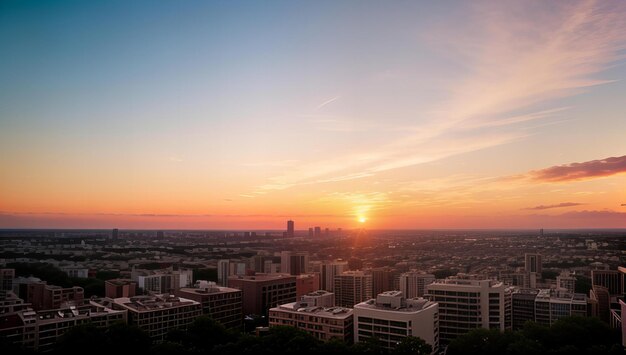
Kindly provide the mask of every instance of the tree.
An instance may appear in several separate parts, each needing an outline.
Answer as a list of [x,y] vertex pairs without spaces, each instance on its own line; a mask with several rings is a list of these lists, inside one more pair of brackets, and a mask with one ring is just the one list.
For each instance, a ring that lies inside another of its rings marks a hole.
[[426,355],[431,354],[433,350],[431,345],[426,343],[424,340],[418,337],[408,336],[401,341],[391,353],[393,355]]

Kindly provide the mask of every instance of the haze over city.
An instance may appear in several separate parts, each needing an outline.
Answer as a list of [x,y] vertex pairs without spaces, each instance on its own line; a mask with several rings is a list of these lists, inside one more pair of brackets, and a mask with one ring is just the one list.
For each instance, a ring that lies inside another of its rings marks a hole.
[[297,219],[301,225],[375,229],[448,228],[626,228],[626,154],[625,84],[626,5],[623,1],[491,2],[284,2],[72,2],[4,1],[0,5],[0,79],[0,165],[0,228],[55,228],[282,229],[286,219]]

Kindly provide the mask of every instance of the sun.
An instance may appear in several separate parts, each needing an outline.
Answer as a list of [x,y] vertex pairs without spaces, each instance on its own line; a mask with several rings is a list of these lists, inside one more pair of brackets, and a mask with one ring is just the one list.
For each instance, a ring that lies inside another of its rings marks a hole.
[[367,220],[367,218],[363,216],[359,216],[361,217],[358,217],[358,222],[361,223],[365,223]]

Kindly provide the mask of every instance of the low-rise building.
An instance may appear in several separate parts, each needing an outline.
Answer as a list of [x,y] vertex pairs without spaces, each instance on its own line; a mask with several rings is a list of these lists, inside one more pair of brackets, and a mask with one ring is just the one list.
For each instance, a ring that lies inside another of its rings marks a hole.
[[127,323],[127,312],[123,310],[115,310],[93,301],[86,301],[81,304],[52,310],[38,311],[27,309],[0,315],[0,335],[12,342],[29,349],[37,350],[41,352],[52,350],[59,338],[72,327],[83,324],[92,324],[97,327],[105,328],[119,322]]
[[348,308],[338,307],[330,307],[310,306],[306,303],[298,302],[293,302],[269,309],[269,326],[291,326],[305,331],[309,333],[319,340],[326,341],[336,338],[351,344],[353,337],[353,310]]
[[413,336],[421,338],[433,348],[433,354],[437,352],[439,347],[439,313],[437,303],[421,298],[406,299],[400,291],[388,291],[380,294],[374,299],[362,302],[354,306],[354,341],[359,342],[374,337],[380,340],[383,346],[388,349],[392,349],[406,337]]
[[278,305],[296,301],[296,276],[281,274],[254,274],[256,275],[238,276],[230,276],[228,280],[228,286],[242,291],[242,299],[243,303],[242,307],[244,315],[266,315],[269,309]]
[[167,294],[159,295],[126,297],[111,299],[102,299],[102,304],[117,309],[126,310],[128,313],[128,323],[137,326],[146,332],[151,337],[153,341],[158,343],[164,340],[168,332],[177,329],[185,329],[198,317],[202,315],[201,303],[189,299],[181,298]]
[[228,329],[240,329],[242,325],[242,320],[243,316],[242,309],[242,291],[237,289],[218,286],[213,282],[201,281],[197,281],[194,288],[182,288],[176,291],[177,296],[193,300],[201,304],[203,314],[208,315],[213,319],[223,325]]

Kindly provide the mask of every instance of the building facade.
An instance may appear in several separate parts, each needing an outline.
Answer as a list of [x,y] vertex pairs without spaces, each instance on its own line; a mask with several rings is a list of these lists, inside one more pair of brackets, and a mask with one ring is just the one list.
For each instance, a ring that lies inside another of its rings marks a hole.
[[297,302],[293,302],[269,309],[269,323],[270,327],[277,326],[291,326],[305,331],[321,341],[326,341],[335,338],[351,344],[353,337],[353,310],[348,308],[336,307],[331,307],[311,306],[306,303]]
[[365,341],[369,338],[374,337],[378,339],[386,349],[394,349],[396,345],[409,335],[421,338],[432,347],[434,355],[439,350],[439,313],[437,303],[429,301],[423,298],[406,299],[401,291],[389,291],[379,294],[376,298],[354,305],[354,322],[355,326],[354,337],[355,342]]
[[352,307],[356,304],[372,298],[372,276],[362,271],[346,271],[339,275],[335,276],[335,284],[334,288],[335,298],[335,305],[343,307]]
[[455,338],[476,328],[495,329],[503,331],[511,328],[511,297],[512,289],[506,286],[501,281],[487,280],[459,279],[447,279],[436,281],[426,286],[426,298],[439,304],[440,336],[441,344],[446,345]]
[[223,325],[228,329],[241,329],[243,316],[242,309],[242,290],[218,286],[214,282],[197,281],[194,288],[182,288],[176,291],[176,296],[193,300],[201,304],[202,308],[202,313],[209,316],[216,321]]
[[247,276],[231,276],[228,281],[229,287],[242,290],[242,307],[244,315],[267,315],[268,310],[279,305],[296,301],[296,276],[280,274],[256,274]]

